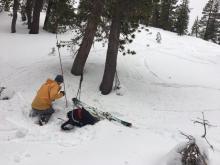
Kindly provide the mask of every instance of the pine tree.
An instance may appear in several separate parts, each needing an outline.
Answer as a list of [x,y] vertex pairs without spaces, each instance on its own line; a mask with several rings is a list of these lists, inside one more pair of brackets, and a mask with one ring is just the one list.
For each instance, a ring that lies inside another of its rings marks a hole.
[[5,10],[3,11],[9,12],[10,10],[10,8],[12,5],[13,0],[0,0],[0,6]]
[[25,8],[26,6],[25,5],[26,1],[24,0],[22,0],[20,7],[21,5],[21,12],[20,10],[21,16],[22,21],[26,21],[27,20],[26,15]]
[[[140,19],[147,18],[149,18],[149,16],[151,12],[152,5],[150,0],[141,0],[137,1],[123,0],[119,0],[112,3],[111,2],[111,7],[109,12],[111,17],[111,24],[109,38],[107,54],[105,65],[105,70],[103,76],[102,81],[100,85],[100,89],[101,93],[105,95],[110,93],[112,89],[114,78],[116,72],[118,51],[123,50],[124,50],[124,44],[131,43],[132,41],[135,37],[135,35],[133,34],[138,27],[139,25]],[[128,50],[128,53],[133,53],[132,51]],[[120,35],[125,37],[121,38],[120,39]]]
[[13,16],[11,26],[11,33],[15,33],[16,31],[16,25],[17,17],[17,13],[19,6],[19,0],[14,0],[13,7]]
[[[90,49],[94,40],[106,42],[108,38],[108,45],[107,56],[105,65],[105,69],[102,81],[100,88],[103,94],[108,94],[112,90],[112,86],[116,69],[118,51],[126,52],[124,45],[131,42],[135,37],[134,33],[138,26],[141,21],[144,21],[147,25],[150,16],[151,10],[151,0],[141,0],[137,1],[123,0],[113,0],[109,1],[97,0],[93,0],[93,4],[89,2],[91,1],[81,0],[79,6],[77,18],[77,22],[79,22],[80,31],[80,35],[83,34],[83,39],[78,52],[74,61],[71,71],[74,75],[78,75],[82,74],[87,59],[89,54]],[[83,26],[85,22],[87,22],[85,30],[84,30]],[[133,51],[128,50],[127,53],[134,54]],[[102,4],[102,8],[100,8],[100,4]],[[99,6],[96,6],[98,1]]]
[[[83,38],[80,47],[73,64],[71,71],[72,74],[77,75],[81,75],[83,72],[85,64],[87,59],[93,42],[97,29],[104,6],[105,1],[103,0],[94,0],[91,2],[83,1],[80,2],[82,3],[81,10],[80,12],[83,13],[83,11],[86,11],[88,19],[87,20],[87,24],[85,29]],[[87,8],[82,9],[84,5]],[[84,16],[83,18],[79,17],[84,20]]]
[[199,23],[200,29],[199,28],[199,33],[200,37],[204,39],[205,40],[210,40],[216,43],[218,43],[219,25],[219,8],[220,4],[219,0],[209,0],[204,9],[203,10],[203,15]]
[[[215,43],[219,44],[220,46],[220,10],[216,15],[216,34]],[[220,4],[218,5],[220,6]],[[219,8],[220,8],[220,7],[219,7]]]
[[182,3],[178,6],[176,11],[177,19],[175,25],[175,31],[179,34],[177,35],[182,35],[186,34],[189,20],[189,12],[190,12],[189,8],[188,4],[189,6],[189,1],[187,0],[182,0]]
[[197,15],[196,21],[195,19],[193,26],[192,27],[191,35],[194,36],[198,37],[199,29],[199,20]]
[[210,4],[210,10],[206,26],[204,35],[204,39],[207,40],[214,40],[216,33],[217,28],[216,25],[216,15],[218,11],[218,2],[217,4],[215,0],[212,0]]
[[121,11],[120,13],[120,9],[122,6],[122,1],[117,1],[119,2],[115,2],[112,7],[112,20],[110,30],[108,47],[106,59],[105,68],[103,78],[100,87],[100,91],[105,95],[110,93],[111,92],[114,79],[115,71],[116,73],[117,59],[119,45],[120,27],[120,22],[122,15]]
[[27,17],[28,29],[32,28],[31,27],[32,18],[33,6],[34,0],[27,0],[26,3],[25,10]]
[[160,9],[161,7],[160,0],[154,0],[153,3],[152,8],[152,12],[150,20],[150,25],[154,27],[160,27],[160,21],[159,23],[160,19]]
[[214,5],[213,12],[213,18],[210,22],[210,31],[212,31],[208,37],[208,39],[209,37],[211,41],[215,43],[218,43],[218,34],[220,26],[219,25],[219,17],[218,19],[220,12],[219,13],[220,2],[218,1],[216,1]]
[[176,19],[175,12],[177,5],[177,0],[161,0],[161,6],[160,23],[160,27],[165,30],[172,31],[174,31],[175,17]]
[[29,33],[32,34],[37,34],[39,33],[39,29],[40,13],[41,12],[43,5],[43,0],[35,0],[34,8],[33,17],[32,24],[31,22],[31,27]]
[[43,29],[50,32],[55,33],[59,31],[59,32],[63,32],[67,30],[68,26],[72,26],[74,24],[75,16],[73,5],[71,0],[49,0],[47,7],[47,11],[45,20],[44,24]]

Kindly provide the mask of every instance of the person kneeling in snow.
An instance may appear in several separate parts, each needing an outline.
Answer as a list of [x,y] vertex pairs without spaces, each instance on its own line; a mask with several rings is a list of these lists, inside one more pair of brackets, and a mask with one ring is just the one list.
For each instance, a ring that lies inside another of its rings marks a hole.
[[55,80],[48,79],[40,88],[37,93],[32,103],[32,111],[30,115],[32,117],[39,116],[39,125],[41,125],[41,126],[47,123],[49,120],[52,114],[55,112],[53,108],[52,107],[52,103],[53,101],[62,97],[66,94],[65,93],[64,91],[60,91],[61,87],[61,86],[59,85],[63,83],[63,76],[61,75],[57,75],[55,79]]

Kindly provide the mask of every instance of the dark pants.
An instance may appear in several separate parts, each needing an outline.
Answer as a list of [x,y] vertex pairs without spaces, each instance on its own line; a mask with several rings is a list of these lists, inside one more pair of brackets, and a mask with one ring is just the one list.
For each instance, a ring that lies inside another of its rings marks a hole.
[[39,120],[43,120],[46,124],[47,123],[52,115],[55,111],[52,107],[51,108],[44,110],[42,110],[32,109],[32,111],[30,115],[30,117],[34,117],[39,116]]

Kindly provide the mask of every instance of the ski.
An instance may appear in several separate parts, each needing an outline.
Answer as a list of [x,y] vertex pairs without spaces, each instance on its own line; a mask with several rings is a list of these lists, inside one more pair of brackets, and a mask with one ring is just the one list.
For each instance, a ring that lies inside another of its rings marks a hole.
[[75,106],[81,106],[85,108],[87,110],[93,115],[96,117],[98,117],[100,119],[106,119],[110,121],[114,121],[119,123],[125,126],[129,127],[133,126],[131,125],[133,124],[126,121],[124,121],[114,116],[110,113],[109,112],[105,112],[101,111],[94,107],[90,106],[85,103],[81,101],[76,98],[73,98],[72,100]]

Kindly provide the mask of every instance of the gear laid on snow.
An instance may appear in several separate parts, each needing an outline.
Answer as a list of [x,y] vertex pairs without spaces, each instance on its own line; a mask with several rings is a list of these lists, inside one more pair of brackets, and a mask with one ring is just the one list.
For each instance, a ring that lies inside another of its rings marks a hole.
[[[61,129],[66,130],[70,130],[74,128],[74,126],[78,126],[81,127],[88,124],[94,124],[98,121],[102,119],[107,119],[110,121],[114,121],[119,123],[125,126],[130,127],[132,126],[132,124],[115,117],[111,114],[107,112],[104,112],[100,111],[93,107],[89,106],[84,103],[80,101],[81,88],[83,79],[83,74],[81,74],[78,91],[75,99],[74,97],[72,100],[74,104],[77,108],[67,113],[67,116],[69,120],[64,123],[61,125]],[[117,83],[116,85],[120,86],[120,82],[117,75]]]
[[52,102],[55,100],[60,98],[64,96],[64,92],[60,92],[61,87],[59,84],[63,81],[62,76],[58,75],[58,77],[57,75],[54,82],[54,80],[48,79],[40,88],[37,93],[32,103],[32,114],[30,114],[30,116],[34,116],[37,114],[39,117],[39,124],[42,125],[44,125],[40,123],[47,123],[54,112],[53,108],[52,107]]
[[127,122],[120,119],[114,116],[110,113],[109,112],[105,112],[101,111],[94,107],[90,106],[89,106],[76,98],[73,98],[72,100],[75,106],[78,107],[82,107],[86,109],[90,114],[94,116],[100,120],[102,119],[106,119],[110,121],[114,121],[119,123],[125,126],[130,127],[132,126],[132,123]]
[[69,121],[67,121],[61,125],[61,129],[64,130],[70,130],[74,128],[74,126],[76,126],[81,127],[89,124],[92,125],[99,121],[99,119],[90,114],[87,110],[82,107],[83,108],[78,108],[68,112],[67,114],[68,120]]

